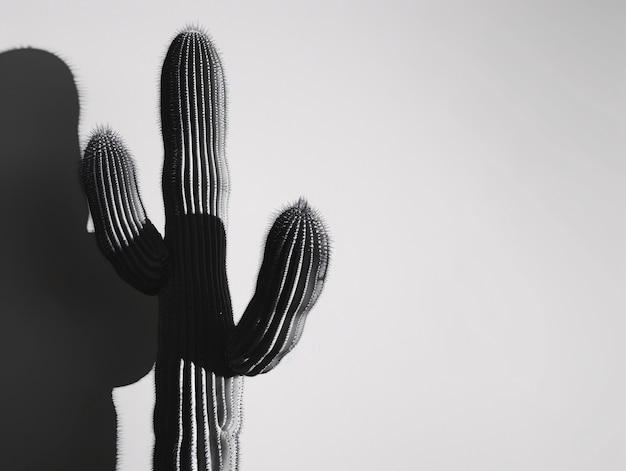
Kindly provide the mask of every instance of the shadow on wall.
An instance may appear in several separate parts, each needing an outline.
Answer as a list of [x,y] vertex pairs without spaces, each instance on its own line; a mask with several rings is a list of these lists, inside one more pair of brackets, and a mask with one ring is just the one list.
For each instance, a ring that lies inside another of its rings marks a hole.
[[85,230],[87,212],[78,177],[79,148],[78,135],[78,98],[74,80],[67,66],[56,56],[41,50],[22,49],[0,53],[0,245],[1,249],[0,318],[0,470],[114,470],[116,451],[116,416],[111,396],[112,388],[137,381],[150,370],[156,355],[157,301],[137,292],[122,282],[98,251],[94,237]]

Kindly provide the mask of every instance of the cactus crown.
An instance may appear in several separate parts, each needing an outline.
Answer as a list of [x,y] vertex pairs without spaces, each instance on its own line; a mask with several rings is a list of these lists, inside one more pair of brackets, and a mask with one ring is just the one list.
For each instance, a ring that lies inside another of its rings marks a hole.
[[163,189],[166,214],[189,214],[198,213],[216,215],[226,224],[229,189],[229,178],[225,152],[226,118],[226,88],[221,61],[213,44],[205,33],[193,27],[185,30],[175,37],[167,53],[162,70],[161,83],[161,109],[162,131],[165,148],[165,158],[163,176]]

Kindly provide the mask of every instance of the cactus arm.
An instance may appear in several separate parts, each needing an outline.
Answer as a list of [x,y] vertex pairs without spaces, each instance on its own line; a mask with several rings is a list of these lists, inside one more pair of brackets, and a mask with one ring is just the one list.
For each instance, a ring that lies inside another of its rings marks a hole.
[[156,294],[167,277],[167,256],[164,243],[159,233],[147,217],[139,195],[133,163],[127,150],[117,135],[108,129],[99,129],[94,132],[90,139],[80,166],[80,176],[94,224],[98,245],[101,251],[112,264],[121,277],[137,289],[148,294]]
[[258,275],[256,292],[229,341],[227,356],[233,371],[250,376],[271,371],[287,353],[292,350],[300,338],[308,312],[317,300],[323,286],[329,259],[329,242],[327,232],[321,219],[302,198],[279,215],[268,233],[263,261]]

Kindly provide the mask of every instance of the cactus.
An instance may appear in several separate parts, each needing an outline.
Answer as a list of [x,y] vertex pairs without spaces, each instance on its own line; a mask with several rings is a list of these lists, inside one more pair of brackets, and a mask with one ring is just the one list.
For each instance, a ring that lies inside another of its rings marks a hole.
[[166,222],[164,239],[147,217],[139,195],[134,168],[130,155],[119,136],[108,128],[96,128],[88,142],[81,165],[81,178],[94,225],[98,247],[122,278],[143,293],[159,296],[159,327],[155,379],[156,384],[154,470],[238,470],[238,445],[241,422],[243,377],[268,372],[293,348],[300,338],[307,314],[317,299],[324,283],[329,259],[329,238],[320,216],[302,198],[280,213],[268,233],[255,292],[238,325],[234,323],[225,267],[227,211],[229,191],[229,178],[224,149],[226,129],[226,104],[224,74],[216,49],[205,33],[196,28],[186,28],[174,38],[165,57],[161,78],[161,116],[165,155],[162,183]]

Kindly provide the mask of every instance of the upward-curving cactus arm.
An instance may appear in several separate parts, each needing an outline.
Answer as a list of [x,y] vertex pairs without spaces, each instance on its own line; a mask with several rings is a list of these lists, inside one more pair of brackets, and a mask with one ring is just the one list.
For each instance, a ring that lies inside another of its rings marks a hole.
[[280,213],[269,232],[255,293],[239,324],[234,324],[226,271],[226,228],[229,180],[224,149],[226,126],[225,83],[220,59],[212,43],[203,32],[191,27],[177,35],[169,49],[163,65],[161,81],[161,114],[165,156],[162,181],[167,230],[163,240],[146,217],[138,193],[132,165],[128,153],[115,134],[107,130],[96,131],[87,146],[81,172],[89,206],[93,216],[99,247],[125,279],[142,291],[159,295],[159,330],[155,379],[156,385],[154,470],[187,470],[234,471],[238,469],[238,446],[241,415],[242,375],[250,376],[270,371],[299,340],[307,314],[317,299],[325,279],[329,257],[328,235],[321,218],[303,199]]
[[82,183],[87,199],[93,221],[99,248],[112,264],[123,279],[142,292],[149,294],[156,294],[167,279],[167,253],[162,237],[147,217],[139,195],[133,164],[128,151],[117,135],[108,128],[101,128],[94,132],[88,144],[80,167]]
[[260,269],[255,293],[229,341],[227,355],[230,365],[237,373],[251,376],[271,370],[296,345],[302,333],[306,316],[320,294],[325,278],[329,254],[329,243],[328,236],[319,216],[309,207],[305,200],[301,199],[293,206],[288,208],[279,215],[268,234],[263,262]]

